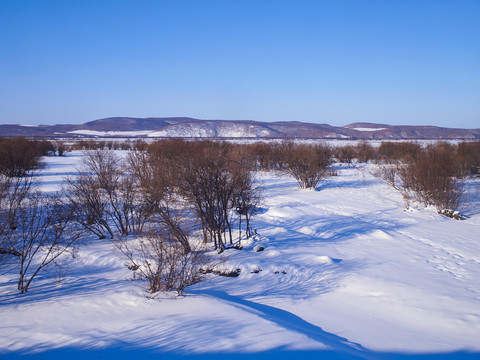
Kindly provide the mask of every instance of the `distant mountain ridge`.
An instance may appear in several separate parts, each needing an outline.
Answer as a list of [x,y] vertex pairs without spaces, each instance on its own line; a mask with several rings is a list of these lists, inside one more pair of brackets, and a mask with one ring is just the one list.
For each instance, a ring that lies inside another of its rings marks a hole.
[[310,123],[294,121],[288,122],[263,122],[248,120],[203,120],[186,117],[159,117],[151,118],[111,117],[97,120],[77,125],[0,125],[0,136],[11,137],[17,136],[51,138],[100,138],[107,137],[136,138],[140,137],[161,138],[251,138],[266,139],[270,138],[313,139],[372,139],[377,140],[398,139],[403,140],[440,139],[480,139],[480,129],[462,129],[431,126],[412,126],[365,123],[355,123],[340,127],[323,124]]

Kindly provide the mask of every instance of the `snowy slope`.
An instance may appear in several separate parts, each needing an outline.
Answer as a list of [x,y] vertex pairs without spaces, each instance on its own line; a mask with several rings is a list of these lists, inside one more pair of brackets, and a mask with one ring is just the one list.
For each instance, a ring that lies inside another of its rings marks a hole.
[[152,132],[147,136],[152,137],[163,137],[204,138],[210,138],[223,137],[228,138],[255,137],[277,137],[283,134],[268,127],[255,124],[251,124],[239,122],[217,121],[204,121],[200,122],[186,122],[166,127],[158,131]]
[[[403,210],[403,200],[399,194],[371,176],[367,170],[339,167],[339,176],[327,179],[317,191],[300,190],[293,179],[264,173],[257,176],[265,189],[263,209],[255,220],[258,236],[247,243],[244,251],[228,250],[223,254],[221,267],[243,270],[238,278],[212,276],[205,281],[190,287],[186,295],[176,299],[166,294],[150,300],[145,295],[143,282],[131,280],[131,273],[108,241],[93,241],[82,247],[62,281],[55,281],[56,274],[45,273],[25,296],[15,292],[15,274],[0,275],[0,358],[129,358],[175,358],[179,355],[198,358],[367,358],[411,358],[412,353],[421,358],[478,358],[480,354],[480,207],[479,180],[469,180],[470,200],[466,212],[468,220],[458,221],[439,215],[431,208],[418,208],[408,212]],[[81,159],[79,152],[64,158],[48,158],[41,180],[46,190],[58,189],[63,174],[74,173],[73,165]],[[264,250],[255,252],[261,244]]]
[[121,131],[110,130],[110,131],[83,129],[69,131],[68,134],[79,135],[105,137],[139,137],[146,136],[151,138],[162,137],[199,138],[257,138],[283,136],[280,132],[274,130],[266,126],[238,122],[216,121],[195,121],[191,122],[185,122],[166,126],[160,130]]

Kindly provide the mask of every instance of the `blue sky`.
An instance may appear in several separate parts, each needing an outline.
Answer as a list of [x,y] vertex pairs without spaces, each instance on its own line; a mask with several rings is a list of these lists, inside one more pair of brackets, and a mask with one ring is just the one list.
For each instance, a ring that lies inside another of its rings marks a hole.
[[42,124],[81,123],[104,117],[117,116],[145,117],[188,116],[203,119],[247,119],[263,121],[301,121],[344,125],[354,122],[433,125],[465,128],[480,127],[480,0],[311,0],[199,0],[195,1],[129,0],[0,0],[0,123]]

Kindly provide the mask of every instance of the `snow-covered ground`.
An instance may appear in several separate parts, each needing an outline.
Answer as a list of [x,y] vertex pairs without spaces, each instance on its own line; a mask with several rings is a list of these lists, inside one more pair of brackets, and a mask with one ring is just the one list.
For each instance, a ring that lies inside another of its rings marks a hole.
[[351,129],[354,129],[352,130],[363,131],[375,131],[386,130],[386,128],[373,128],[375,127],[369,128],[363,128],[355,127]]
[[[177,298],[164,294],[152,299],[145,296],[145,283],[131,280],[132,274],[108,240],[94,240],[80,248],[77,257],[60,279],[55,273],[44,273],[24,296],[15,290],[15,274],[1,274],[0,279],[0,358],[118,359],[191,357],[205,359],[351,358],[400,359],[480,358],[480,190],[480,180],[469,180],[467,184],[470,196],[465,212],[469,220],[458,221],[437,214],[434,209],[418,207],[406,212],[401,195],[369,174],[368,168],[339,167],[338,176],[327,179],[316,191],[300,190],[295,180],[266,173],[256,176],[265,189],[262,210],[254,220],[258,235],[242,251],[231,249],[221,254],[222,267],[242,270],[238,278],[215,276],[188,288],[186,295]],[[41,179],[43,189],[58,190],[64,176],[75,173],[74,166],[81,158],[80,153],[70,153],[64,158],[48,158]]]
[[67,133],[72,134],[84,135],[93,136],[100,136],[102,137],[115,136],[122,137],[120,136],[129,137],[146,136],[153,132],[152,130],[140,131],[99,131],[83,129],[78,130],[70,131]]

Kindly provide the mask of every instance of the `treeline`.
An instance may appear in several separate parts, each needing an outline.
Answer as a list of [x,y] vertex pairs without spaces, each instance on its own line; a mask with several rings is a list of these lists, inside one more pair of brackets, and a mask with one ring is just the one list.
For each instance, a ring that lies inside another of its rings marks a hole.
[[85,140],[77,140],[70,142],[66,147],[68,151],[89,150],[132,150],[146,147],[146,143],[142,139],[132,140],[119,141],[97,140],[91,139]]
[[455,167],[457,171],[455,175],[462,176],[480,175],[480,141],[459,142],[458,144],[440,141],[424,146],[417,142],[382,142],[378,147],[374,147],[366,142],[361,142],[356,145],[349,145],[336,147],[334,151],[334,156],[338,162],[349,164],[370,162],[379,163],[390,163],[399,162],[410,163],[423,156],[435,153],[437,158],[441,156],[449,159],[443,160],[449,163],[451,167]]
[[15,138],[0,138],[0,173],[6,176],[13,177],[21,177],[25,175],[30,171],[38,167],[41,157],[53,155],[56,149],[53,143],[46,141],[29,140],[21,137]]
[[302,188],[316,188],[320,181],[336,172],[330,166],[333,162],[338,162],[353,166],[358,163],[365,163],[370,162],[376,165],[375,175],[383,179],[402,193],[408,208],[412,200],[427,205],[435,205],[440,212],[457,218],[461,218],[458,212],[464,201],[465,186],[464,180],[467,176],[480,176],[480,141],[452,143],[448,142],[437,142],[424,146],[415,142],[383,142],[375,148],[367,142],[362,141],[355,145],[350,145],[331,147],[324,144],[310,144],[286,142],[274,143],[261,143],[239,146],[254,159],[254,166],[260,170],[287,172],[296,178]]

